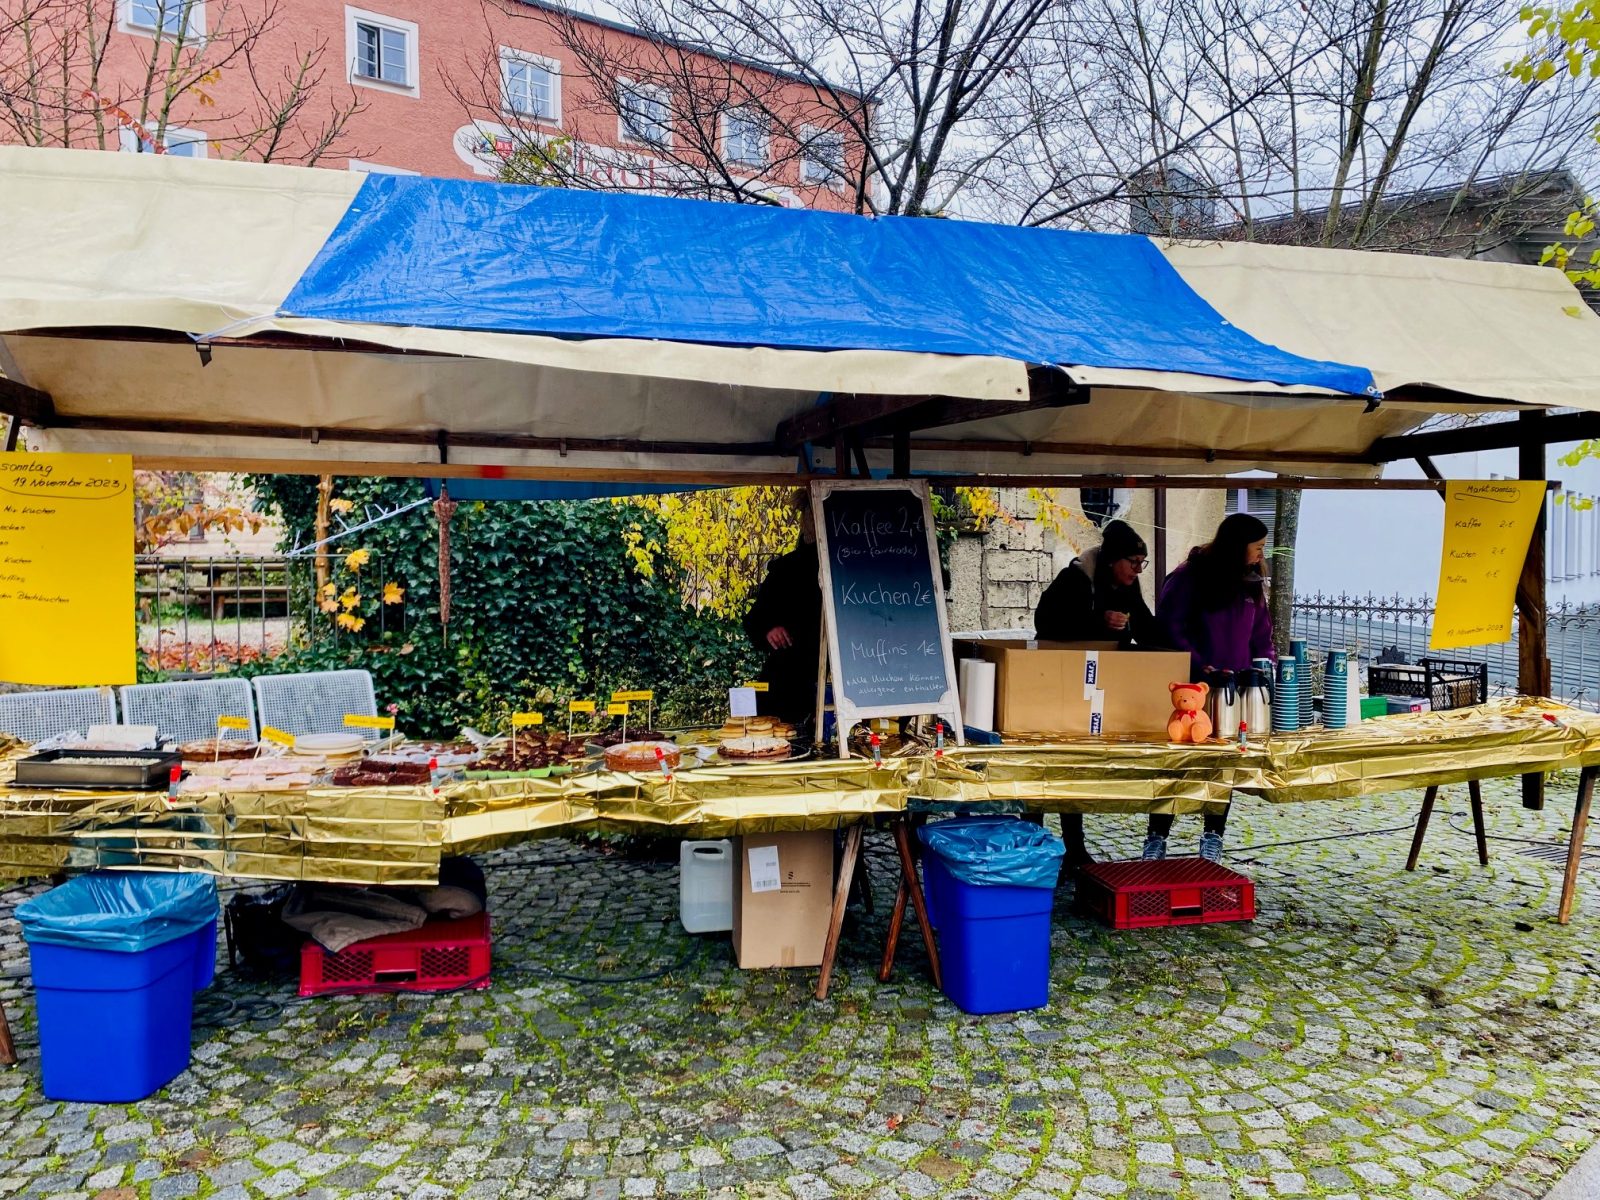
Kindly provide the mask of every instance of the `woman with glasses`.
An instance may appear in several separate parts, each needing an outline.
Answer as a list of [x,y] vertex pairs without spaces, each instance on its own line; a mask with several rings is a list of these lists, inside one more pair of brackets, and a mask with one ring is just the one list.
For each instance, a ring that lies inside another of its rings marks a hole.
[[1123,648],[1133,645],[1150,648],[1164,645],[1157,624],[1139,586],[1139,577],[1147,565],[1148,551],[1144,540],[1125,522],[1114,519],[1104,527],[1101,546],[1087,550],[1062,570],[1041,597],[1036,612],[1036,637],[1042,641],[1071,642],[1116,642]]
[[[1162,645],[1157,623],[1141,592],[1138,580],[1148,561],[1147,545],[1128,524],[1113,519],[1103,529],[1101,545],[1086,551],[1060,572],[1042,596],[1036,611],[1036,637],[1042,641],[1073,642],[1115,642],[1121,649],[1135,645],[1152,649]],[[1093,861],[1085,842],[1083,815],[1069,813],[1062,816],[1062,833],[1066,846],[1065,864],[1070,870]]]

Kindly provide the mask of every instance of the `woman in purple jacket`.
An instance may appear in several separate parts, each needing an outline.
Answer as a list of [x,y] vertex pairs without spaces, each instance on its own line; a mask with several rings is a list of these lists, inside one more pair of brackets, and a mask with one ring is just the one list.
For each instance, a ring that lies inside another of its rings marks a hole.
[[[1192,681],[1200,681],[1213,671],[1243,671],[1251,668],[1253,659],[1274,656],[1272,626],[1262,567],[1268,529],[1258,518],[1242,512],[1226,516],[1209,545],[1198,547],[1166,579],[1159,597],[1155,619],[1169,646],[1190,652]],[[1216,862],[1221,860],[1227,813],[1206,814],[1199,850],[1200,857]],[[1165,859],[1168,837],[1174,818],[1170,814],[1151,814],[1142,858]]]

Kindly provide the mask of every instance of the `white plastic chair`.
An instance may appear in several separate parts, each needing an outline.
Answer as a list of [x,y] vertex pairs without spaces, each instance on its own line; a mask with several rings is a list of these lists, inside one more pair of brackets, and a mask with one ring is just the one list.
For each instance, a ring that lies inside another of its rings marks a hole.
[[0,731],[31,743],[67,733],[87,734],[90,725],[117,724],[117,703],[112,687],[18,692],[0,694]]
[[342,720],[347,714],[377,716],[377,708],[371,674],[365,669],[256,676],[254,682],[257,702],[256,709],[260,723],[296,735],[319,733],[356,732],[369,739],[376,739],[383,735],[377,730],[351,730]]
[[[253,690],[247,680],[230,678],[209,680],[130,685],[120,689],[124,723],[132,725],[155,725],[163,739],[183,743],[219,737],[230,740],[253,742],[258,737]],[[241,717],[249,721],[249,730],[218,730],[217,719],[223,716]]]

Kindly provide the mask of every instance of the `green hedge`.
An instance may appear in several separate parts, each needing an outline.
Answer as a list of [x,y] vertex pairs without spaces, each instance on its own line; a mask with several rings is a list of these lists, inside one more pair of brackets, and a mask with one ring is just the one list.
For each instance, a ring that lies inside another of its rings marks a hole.
[[[290,652],[258,670],[309,670],[360,667],[372,672],[380,705],[398,704],[401,727],[412,735],[449,736],[463,725],[500,730],[513,710],[542,709],[551,723],[563,722],[567,699],[605,697],[615,690],[653,688],[661,723],[719,722],[726,713],[726,688],[753,676],[763,657],[748,642],[736,621],[699,614],[682,602],[681,581],[669,563],[659,563],[654,579],[642,578],[629,562],[621,535],[625,526],[655,519],[629,506],[591,502],[460,503],[452,524],[452,613],[447,642],[439,623],[438,527],[430,506],[413,511],[334,545],[336,592],[355,583],[363,599],[351,613],[368,621],[359,633],[336,628],[336,614],[323,614],[315,640],[298,637]],[[259,496],[282,516],[289,541],[313,541],[315,480],[273,475],[252,480]],[[355,502],[353,517],[371,505],[396,506],[423,496],[420,481],[341,479],[335,494]],[[386,632],[375,618],[384,584],[393,581],[406,590],[403,602],[386,610]],[[344,556],[358,548],[372,551],[373,561],[358,577],[343,565]],[[297,615],[312,607],[303,601],[292,606]]]

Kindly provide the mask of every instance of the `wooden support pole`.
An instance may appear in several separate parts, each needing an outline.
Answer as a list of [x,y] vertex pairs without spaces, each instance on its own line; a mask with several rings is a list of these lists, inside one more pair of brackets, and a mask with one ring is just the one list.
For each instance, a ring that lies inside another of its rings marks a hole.
[[16,450],[19,439],[21,427],[21,418],[14,415],[8,418],[4,440],[3,451],[8,453]]
[[1426,788],[1406,866],[1407,872],[1415,870],[1437,796],[1438,786]]
[[1600,768],[1589,767],[1582,770],[1577,794],[1573,824],[1569,838],[1569,845],[1558,914],[1558,922],[1564,925],[1570,922],[1574,902],[1578,872],[1580,867],[1595,782],[1595,775]]
[[[1518,691],[1525,696],[1547,697],[1551,691],[1551,668],[1548,656],[1548,630],[1546,600],[1545,534],[1549,501],[1545,498],[1540,508],[1516,590],[1516,602],[1519,615],[1518,632]],[[1545,480],[1546,473],[1547,418],[1543,410],[1533,410],[1519,414],[1518,421],[1526,436],[1519,450],[1519,478],[1526,480]],[[1544,806],[1545,782],[1542,774],[1533,773],[1522,776],[1522,803],[1526,809],[1540,810]]]
[[1152,549],[1155,575],[1155,589],[1158,594],[1167,574],[1167,549],[1168,497],[1167,488],[1155,488],[1154,495],[1153,535],[1154,541]]
[[862,824],[855,824],[846,831],[839,878],[834,888],[834,901],[815,995],[819,1001],[827,998],[842,932],[842,927],[856,865],[860,855],[864,833]]
[[1481,785],[1479,780],[1474,779],[1468,782],[1471,811],[1480,865],[1488,866],[1489,860]]
[[911,474],[911,448],[909,431],[898,431],[892,437],[892,464],[891,475],[895,478],[909,478]]

